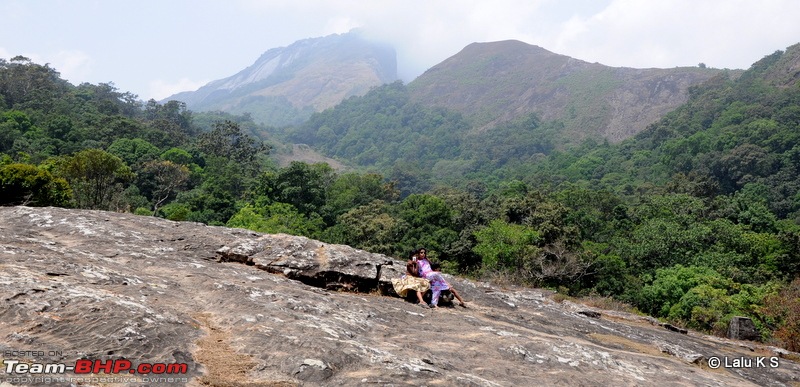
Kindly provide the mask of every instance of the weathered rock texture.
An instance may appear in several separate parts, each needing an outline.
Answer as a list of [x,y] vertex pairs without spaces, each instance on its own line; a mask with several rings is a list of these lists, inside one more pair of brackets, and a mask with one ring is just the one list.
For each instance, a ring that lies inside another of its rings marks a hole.
[[[798,385],[800,370],[796,354],[752,343],[668,330],[651,319],[550,300],[544,291],[533,289],[501,289],[488,284],[452,278],[452,283],[462,292],[470,308],[424,309],[379,290],[403,268],[400,263],[384,256],[289,235],[263,235],[244,230],[215,227],[116,213],[48,208],[0,207],[0,348],[5,359],[74,363],[78,358],[101,359],[127,358],[135,364],[147,362],[188,363],[189,372],[183,385],[416,385],[517,386],[542,385],[683,385],[687,386]],[[755,359],[760,356],[776,356],[779,368],[709,368],[711,357]],[[5,356],[11,351],[44,351],[47,355]],[[0,373],[1,384],[11,376]],[[50,351],[63,351],[62,356],[50,355]]]

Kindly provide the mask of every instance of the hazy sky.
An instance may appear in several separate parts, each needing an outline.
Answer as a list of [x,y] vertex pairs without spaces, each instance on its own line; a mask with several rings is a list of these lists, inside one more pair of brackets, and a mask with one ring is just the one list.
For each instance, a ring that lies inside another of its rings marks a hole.
[[392,1],[366,0],[214,0],[0,0],[0,59],[23,55],[40,64],[48,63],[73,84],[113,82],[120,91],[136,93],[141,99],[163,98],[180,91],[193,90],[213,80],[227,77],[252,64],[261,54],[271,48],[286,46],[297,40],[346,32],[355,27],[396,46],[400,76],[406,83],[430,67],[457,53],[469,43],[516,39],[583,60],[612,66],[643,67],[694,66],[701,62],[716,68],[746,68],[766,55],[800,42],[800,0],[414,0]]

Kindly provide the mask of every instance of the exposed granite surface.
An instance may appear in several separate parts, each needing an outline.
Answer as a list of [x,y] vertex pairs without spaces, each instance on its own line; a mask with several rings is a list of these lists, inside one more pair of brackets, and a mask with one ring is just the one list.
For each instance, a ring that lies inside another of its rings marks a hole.
[[[289,235],[265,235],[247,231],[117,213],[50,208],[0,207],[0,348],[5,359],[33,362],[74,364],[77,359],[129,359],[134,363],[159,362],[188,364],[188,374],[180,375],[173,385],[461,385],[488,386],[573,385],[800,386],[798,355],[758,344],[670,330],[650,318],[590,308],[569,302],[555,303],[544,290],[499,288],[489,284],[451,278],[470,307],[430,310],[386,294],[388,279],[398,275],[403,263],[384,256]],[[780,367],[711,368],[708,361],[714,357],[728,360],[775,358]],[[7,375],[0,369],[0,384],[7,385],[11,378],[34,375]],[[45,351],[45,355],[5,356],[20,351]],[[116,385],[89,381],[85,385]]]

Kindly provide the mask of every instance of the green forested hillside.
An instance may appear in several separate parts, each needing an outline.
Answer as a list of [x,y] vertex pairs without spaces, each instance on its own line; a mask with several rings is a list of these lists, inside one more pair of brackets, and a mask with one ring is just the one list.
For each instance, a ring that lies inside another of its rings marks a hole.
[[733,195],[751,192],[760,197],[773,215],[780,219],[798,220],[800,205],[797,154],[800,150],[800,89],[797,69],[790,84],[775,84],[770,77],[774,68],[783,66],[783,59],[797,57],[800,47],[792,46],[786,53],[778,52],[759,61],[740,77],[732,79],[724,74],[692,89],[690,101],[633,139],[617,146],[587,146],[574,151],[555,154],[528,174],[529,181],[575,181],[590,187],[610,189],[623,194],[652,185],[710,200],[721,195]]
[[375,88],[363,97],[350,98],[334,108],[312,116],[309,120],[295,128],[287,128],[285,136],[291,142],[308,144],[329,156],[343,160],[361,168],[374,170],[396,179],[403,193],[422,192],[437,184],[465,187],[469,181],[496,184],[502,179],[513,175],[511,170],[538,160],[553,150],[557,144],[562,144],[568,141],[560,130],[563,126],[558,122],[542,122],[537,116],[533,115],[483,131],[473,130],[472,124],[459,114],[440,108],[430,108],[410,100],[408,89],[402,84],[397,82]]
[[733,315],[753,317],[765,340],[797,351],[800,347],[800,233],[797,180],[800,85],[792,63],[797,47],[765,57],[739,78],[722,75],[692,90],[690,101],[635,138],[613,145],[588,141],[576,147],[559,147],[558,124],[530,116],[492,131],[465,134],[470,124],[459,115],[410,102],[403,84],[392,84],[374,90],[364,97],[354,98],[280,134],[382,173],[336,173],[328,165],[295,163],[279,169],[268,160],[268,146],[249,134],[267,131],[244,117],[192,113],[178,103],[141,102],[107,84],[74,86],[62,80],[54,69],[18,57],[0,64],[0,203],[108,209],[273,232],[288,232],[403,258],[411,248],[426,246],[448,271],[484,278],[555,288],[574,296],[612,297],[671,323],[722,334]]
[[353,161],[356,165],[389,168],[399,162],[412,162],[426,168],[431,168],[437,159],[454,157],[461,147],[461,136],[469,128],[468,123],[459,116],[440,109],[430,109],[410,102],[408,93],[403,83],[395,82],[371,90],[366,96],[350,98],[333,109],[317,114],[289,134],[289,139],[295,142],[311,145],[333,156]]
[[[609,295],[631,302],[643,311],[691,326],[723,332],[732,313],[754,316],[762,328],[769,330],[789,320],[798,311],[770,304],[770,310],[780,310],[783,317],[768,316],[764,304],[775,301],[780,288],[800,274],[800,186],[798,172],[800,84],[798,45],[766,57],[743,74],[724,72],[704,84],[690,88],[690,101],[634,138],[615,145],[589,140],[578,146],[564,147],[559,122],[544,122],[534,115],[475,135],[458,114],[440,115],[459,123],[456,136],[442,135],[429,141],[433,148],[449,146],[448,150],[401,162],[415,166],[399,174],[393,150],[403,146],[403,142],[375,153],[384,157],[362,165],[394,167],[381,170],[402,185],[407,177],[428,194],[435,185],[459,188],[437,191],[435,197],[445,199],[453,219],[469,219],[466,224],[437,224],[453,232],[428,233],[442,238],[427,244],[439,247],[440,255],[461,270],[498,273],[532,283],[568,286],[575,293]],[[304,123],[290,138],[305,141],[346,160],[350,155],[339,152],[340,137],[359,144],[365,131],[373,138],[389,137],[411,139],[406,105],[419,106],[400,98],[385,104],[386,95],[406,96],[402,85],[391,85],[359,99],[353,99]],[[335,126],[339,130],[324,138],[313,131]],[[787,297],[798,286],[797,282],[780,293]],[[371,105],[384,108],[380,114],[368,114]],[[374,215],[363,213],[360,221],[375,222]],[[392,213],[381,206],[370,211]],[[368,241],[360,246],[371,246],[378,241]],[[389,124],[376,126],[375,119]],[[438,120],[435,127],[447,127]]]

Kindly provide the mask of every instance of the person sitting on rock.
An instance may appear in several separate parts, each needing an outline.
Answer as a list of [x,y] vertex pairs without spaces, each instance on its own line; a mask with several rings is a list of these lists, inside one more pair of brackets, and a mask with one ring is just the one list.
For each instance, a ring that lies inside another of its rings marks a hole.
[[418,272],[418,262],[416,253],[415,251],[410,254],[410,258],[406,265],[406,273],[399,279],[392,279],[393,288],[400,297],[405,298],[409,291],[415,291],[420,305],[427,307],[422,295],[431,288],[428,279],[420,278]]
[[420,277],[427,279],[430,283],[432,294],[430,308],[437,308],[440,295],[443,290],[448,290],[459,300],[459,305],[466,308],[466,304],[456,290],[445,280],[440,271],[440,265],[438,262],[432,263],[427,259],[427,250],[424,248],[419,248],[418,253],[419,258],[418,261],[419,271]]

